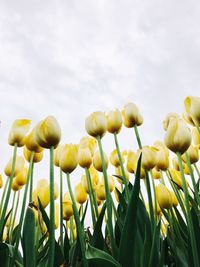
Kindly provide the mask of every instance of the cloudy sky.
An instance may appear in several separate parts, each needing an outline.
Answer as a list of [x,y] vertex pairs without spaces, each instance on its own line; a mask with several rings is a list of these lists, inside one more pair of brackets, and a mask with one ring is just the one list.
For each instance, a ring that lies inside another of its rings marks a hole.
[[[90,112],[98,110],[106,111],[116,108],[122,109],[127,102],[133,102],[137,104],[144,118],[144,124],[140,127],[143,143],[151,145],[156,139],[163,139],[162,121],[169,111],[181,113],[183,109],[183,100],[188,95],[200,96],[200,78],[200,1],[145,0],[80,0],[30,1],[1,0],[0,5],[0,118],[1,122],[0,135],[0,171],[3,172],[4,166],[10,157],[13,149],[7,145],[7,136],[13,120],[20,118],[31,118],[32,126],[38,121],[50,114],[57,118],[61,126],[63,134],[62,143],[70,142],[77,143],[85,133],[84,126],[85,118]],[[124,128],[120,136],[120,144],[123,149],[136,148],[133,131]],[[36,169],[37,178],[48,177],[48,169],[44,168],[43,162]],[[108,152],[114,147],[112,136],[107,135],[103,140]]]

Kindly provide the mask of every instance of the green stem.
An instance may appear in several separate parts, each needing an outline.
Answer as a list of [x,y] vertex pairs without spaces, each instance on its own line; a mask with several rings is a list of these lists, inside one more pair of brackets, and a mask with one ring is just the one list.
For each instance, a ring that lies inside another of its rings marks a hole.
[[5,203],[4,203],[2,212],[0,222],[0,240],[2,239],[3,231],[3,229],[5,217],[7,210],[8,205],[11,191],[12,184],[14,176],[15,167],[17,152],[17,144],[14,145],[13,158],[11,172],[10,179],[9,177],[9,182],[6,196]]
[[194,165],[194,166],[200,180],[200,173],[196,164],[195,162]]
[[20,190],[18,190],[17,201],[15,207],[14,215],[13,218],[11,228],[11,235],[10,240],[12,240],[12,236],[15,223],[17,213],[19,202],[20,194]]
[[49,248],[48,261],[48,265],[49,267],[53,267],[54,265],[55,244],[55,216],[54,197],[54,149],[53,145],[50,149],[50,223],[49,242]]
[[[31,170],[30,185],[29,200],[29,202],[32,202],[32,198],[33,184],[33,174],[34,168],[34,164],[33,162]],[[33,151],[32,153],[34,153]],[[34,158],[34,155],[33,156]]]
[[164,185],[165,185],[164,176],[163,177],[163,172],[164,171],[160,170],[161,175],[160,182]]
[[145,183],[148,197],[149,207],[150,216],[152,227],[153,229],[155,224],[154,221],[154,213],[152,199],[151,189],[149,176],[148,171],[145,170]]
[[138,130],[137,125],[134,125],[134,129],[137,141],[139,148],[142,149],[142,145],[141,141]]
[[190,209],[189,194],[187,188],[184,172],[181,156],[181,155],[178,151],[177,154],[179,167],[181,174],[182,181],[183,185],[183,189],[185,198],[185,201],[187,213],[187,219],[190,236],[191,240],[192,252],[195,266],[199,266],[199,262],[197,248],[195,239],[195,235],[193,225]]
[[67,175],[67,180],[68,188],[73,205],[73,208],[76,225],[77,231],[77,236],[79,240],[80,244],[81,252],[83,261],[83,265],[84,267],[88,267],[88,263],[85,256],[85,248],[84,235],[84,230],[81,224],[81,223],[78,211],[75,200],[72,190],[70,180],[70,176],[68,172]]
[[11,233],[12,219],[12,215],[13,215],[15,200],[16,196],[16,191],[14,191],[12,205],[12,209],[10,215],[9,231],[8,235],[9,237],[9,241],[10,241]]
[[69,224],[70,230],[70,243],[72,247],[74,240],[73,227],[73,218],[71,215],[70,220],[70,226]]
[[97,140],[100,153],[102,164],[103,170],[104,182],[106,194],[107,212],[107,219],[108,225],[107,223],[108,231],[108,232],[110,236],[112,253],[115,258],[116,254],[116,247],[114,237],[113,227],[112,222],[112,201],[111,194],[109,188],[107,172],[105,162],[104,155],[101,142],[100,136],[97,136]]
[[63,180],[62,175],[62,170],[60,167],[60,243],[62,252],[64,252],[63,236],[63,203],[62,205],[63,197],[63,185],[62,178]]
[[157,223],[157,204],[156,195],[155,184],[153,174],[151,169],[150,172],[152,180],[153,187],[154,197],[154,206],[155,212],[154,210],[155,218],[155,223]]
[[7,178],[6,183],[4,187],[2,196],[0,204],[0,215],[2,211],[2,207],[4,202],[5,195],[8,187],[9,182],[9,178]]
[[130,196],[129,195],[128,183],[126,177],[126,175],[124,167],[122,158],[121,153],[119,147],[119,145],[117,135],[115,132],[114,135],[115,144],[118,156],[120,164],[121,172],[122,172],[123,180],[125,187],[125,192],[126,198],[128,201]]

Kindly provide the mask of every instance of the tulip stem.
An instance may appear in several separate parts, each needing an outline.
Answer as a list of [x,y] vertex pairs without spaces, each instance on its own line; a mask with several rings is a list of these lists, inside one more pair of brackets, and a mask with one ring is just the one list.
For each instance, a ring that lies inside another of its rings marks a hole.
[[155,221],[157,224],[157,205],[156,192],[154,179],[153,174],[151,169],[150,172],[152,180],[154,195],[154,207]]
[[16,196],[16,191],[14,191],[12,204],[12,208],[9,218],[10,216],[9,230],[8,237],[9,235],[9,240],[10,242],[11,232],[12,218],[13,213],[14,209],[15,200]]
[[196,164],[195,162],[194,165],[194,166],[200,180],[200,173]]
[[9,178],[7,178],[6,183],[4,187],[2,196],[0,204],[0,213],[1,215],[2,208],[4,201],[5,196],[8,186]]
[[62,174],[62,170],[60,167],[60,243],[62,252],[64,252],[63,236],[63,203],[62,205],[63,197],[63,183],[62,178],[63,180]]
[[2,212],[0,222],[0,240],[2,240],[3,230],[5,217],[7,210],[8,205],[11,191],[12,184],[14,176],[15,167],[17,152],[17,144],[16,142],[14,146],[13,157],[11,172],[11,175],[10,175],[8,187],[6,196],[5,203],[4,203]]
[[12,236],[14,228],[15,221],[17,213],[19,202],[20,194],[20,190],[18,190],[17,201],[15,207],[14,215],[13,218],[11,228],[11,235],[10,239],[12,242]]
[[[29,202],[32,202],[32,198],[33,184],[33,175],[34,167],[34,163],[32,163],[31,174],[30,181],[30,185],[29,198]],[[33,154],[36,152],[32,152]],[[33,156],[34,158],[34,155]]]
[[165,185],[164,176],[163,177],[163,173],[160,169],[161,176],[160,181],[163,185]]
[[112,222],[112,201],[111,194],[109,188],[108,179],[105,162],[104,155],[101,142],[100,136],[97,136],[97,140],[100,153],[102,164],[103,170],[104,182],[106,194],[107,212],[107,217],[108,225],[107,223],[108,228],[108,232],[110,236],[112,253],[115,258],[116,254],[116,247],[114,237],[113,227]]
[[138,130],[137,126],[135,123],[134,128],[135,134],[139,148],[142,149],[142,145]]
[[78,210],[76,204],[74,196],[72,190],[70,180],[70,176],[68,172],[67,174],[67,180],[68,188],[73,205],[74,216],[76,224],[77,230],[77,238],[79,239],[81,251],[83,261],[83,265],[84,267],[88,267],[88,263],[85,256],[85,248],[84,235],[84,230],[81,224],[81,223]]
[[48,265],[49,267],[53,267],[54,265],[55,244],[55,216],[54,197],[54,148],[55,147],[51,146],[50,151],[50,224],[49,243],[49,248],[48,261]]
[[25,210],[27,196],[28,190],[30,179],[32,166],[33,160],[33,152],[31,155],[29,166],[27,177],[27,183],[26,181],[25,187],[23,199],[21,212],[19,222],[18,229],[16,237],[15,245],[12,259],[11,264],[10,266],[13,267],[15,264],[15,259],[17,255],[18,251],[19,243],[21,234],[21,230],[23,222]]
[[130,196],[129,195],[128,183],[126,177],[126,175],[122,159],[121,153],[119,147],[118,139],[117,137],[117,133],[114,133],[114,138],[117,152],[120,164],[121,172],[122,172],[123,180],[125,187],[125,192],[126,198],[128,201]]
[[152,226],[154,229],[154,212],[153,208],[152,199],[151,189],[149,175],[147,170],[145,170],[145,183],[148,197],[149,207],[150,217]]
[[194,261],[194,265],[197,266],[199,266],[199,261],[198,256],[196,243],[195,239],[195,235],[193,225],[190,208],[189,195],[187,188],[184,172],[183,165],[181,157],[181,155],[178,151],[177,154],[177,155],[179,167],[181,174],[182,181],[183,185],[183,189],[185,198],[185,203],[187,212],[187,216],[186,218],[188,225],[191,240],[192,252]]

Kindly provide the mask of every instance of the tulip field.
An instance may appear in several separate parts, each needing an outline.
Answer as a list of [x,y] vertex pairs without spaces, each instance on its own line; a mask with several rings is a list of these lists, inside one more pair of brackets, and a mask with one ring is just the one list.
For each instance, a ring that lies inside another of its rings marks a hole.
[[[144,121],[138,107],[132,103],[126,104],[122,110],[116,109],[106,113],[102,111],[93,112],[85,119],[85,135],[77,144],[68,144],[62,143],[62,131],[55,117],[49,116],[39,122],[32,129],[30,119],[16,119],[11,127],[8,137],[8,144],[12,146],[13,152],[0,178],[0,267],[60,267],[162,267],[167,266],[176,267],[200,267],[200,169],[199,160],[200,138],[200,97],[187,96],[184,101],[184,109],[182,114],[170,113],[163,119],[163,127],[165,134],[162,140],[157,140],[152,144],[143,146],[143,142],[140,135]],[[49,154],[49,161],[44,168],[48,169],[49,179],[42,179],[35,182],[34,171],[34,164],[43,164],[43,155],[44,151]],[[129,140],[125,140],[127,145],[126,150],[121,150],[120,143],[118,138],[122,131],[132,131],[132,137],[138,148],[135,152],[131,146]],[[114,150],[108,155],[102,141],[108,135],[112,136]],[[72,182],[71,174],[78,167],[82,175]],[[59,179],[55,179],[55,169],[59,170]],[[23,156],[18,152],[23,150]],[[109,165],[114,171],[110,171]]]

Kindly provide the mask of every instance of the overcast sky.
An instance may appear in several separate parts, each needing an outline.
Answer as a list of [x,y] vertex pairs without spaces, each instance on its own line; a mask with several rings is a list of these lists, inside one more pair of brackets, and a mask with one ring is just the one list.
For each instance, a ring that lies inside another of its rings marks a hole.
[[[151,145],[156,139],[163,139],[162,121],[168,112],[177,112],[181,114],[183,110],[183,100],[188,95],[200,96],[200,5],[200,1],[144,0],[96,0],[30,1],[1,0],[0,5],[0,118],[1,122],[0,135],[0,169],[1,173],[12,152],[12,148],[7,145],[7,136],[13,120],[20,118],[28,118],[32,120],[32,127],[38,121],[51,114],[57,118],[62,128],[62,142],[67,143],[71,142],[78,143],[80,138],[85,134],[84,125],[86,116],[93,111],[99,110],[106,111],[116,108],[122,109],[127,102],[133,102],[137,104],[144,119],[144,124],[140,127],[143,143]],[[136,148],[133,131],[123,128],[120,138],[120,144],[123,149]],[[36,178],[48,177],[48,170],[42,162],[36,169]],[[104,146],[108,152],[114,148],[113,137],[108,135],[104,137]]]

